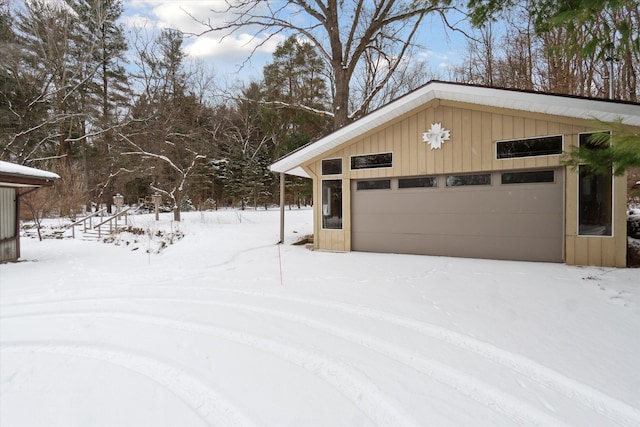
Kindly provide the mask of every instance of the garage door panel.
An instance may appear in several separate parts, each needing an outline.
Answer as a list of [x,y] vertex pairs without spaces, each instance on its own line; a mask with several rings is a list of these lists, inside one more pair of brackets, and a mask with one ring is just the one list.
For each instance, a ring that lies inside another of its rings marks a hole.
[[366,201],[361,201],[359,205],[363,213],[374,209],[375,213],[396,215],[402,206],[402,212],[418,214],[431,213],[442,213],[471,212],[479,214],[500,212],[517,213],[550,213],[557,214],[559,210],[557,203],[557,194],[550,194],[542,189],[530,190],[524,194],[511,190],[492,191],[478,193],[453,191],[449,194],[442,194],[446,189],[441,189],[428,192],[412,193],[407,193],[400,190],[391,190],[377,191],[373,195],[371,190],[357,192],[356,197],[360,197],[365,192]]
[[[415,234],[409,234],[401,236],[397,234],[377,233],[366,233],[361,236],[362,244],[367,249],[357,249],[366,252],[381,252],[460,257],[489,259],[520,260],[547,262],[558,262],[558,257],[561,257],[561,249],[550,251],[538,250],[537,247],[549,245],[547,239],[539,239],[523,241],[520,237],[454,236],[427,236]],[[504,247],[510,248],[505,252]]]
[[509,236],[526,237],[531,235],[545,237],[557,237],[562,235],[562,228],[560,223],[554,221],[556,215],[546,214],[520,214],[516,215],[501,213],[487,215],[480,219],[476,213],[464,214],[457,213],[437,214],[402,214],[394,215],[369,213],[358,216],[358,221],[351,226],[354,233],[371,233],[440,235]]
[[412,189],[408,191],[393,185],[391,190],[379,190],[357,191],[355,180],[352,186],[352,246],[353,250],[487,258],[562,262],[563,256],[563,185],[561,169],[556,172],[556,182],[530,185],[500,185],[498,173],[494,174],[494,185],[480,187]]

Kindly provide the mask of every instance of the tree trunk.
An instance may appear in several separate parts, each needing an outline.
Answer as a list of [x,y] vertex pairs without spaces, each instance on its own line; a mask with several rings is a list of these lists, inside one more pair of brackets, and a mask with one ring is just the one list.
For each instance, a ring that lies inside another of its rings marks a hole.
[[339,11],[335,0],[330,0],[327,12],[327,19],[324,25],[328,33],[331,50],[331,64],[334,77],[334,90],[333,109],[334,117],[333,126],[334,130],[339,129],[348,124],[349,92],[349,71],[343,55],[343,45],[340,36],[340,28],[338,15]]
[[174,220],[175,221],[179,222],[181,219],[181,214],[180,203],[182,199],[182,192],[176,191],[173,198],[174,204],[173,208]]
[[335,93],[333,103],[334,120],[333,125],[334,130],[339,129],[348,124],[349,120],[348,114],[349,84],[346,75],[346,71],[341,68],[338,71],[334,66],[335,84]]

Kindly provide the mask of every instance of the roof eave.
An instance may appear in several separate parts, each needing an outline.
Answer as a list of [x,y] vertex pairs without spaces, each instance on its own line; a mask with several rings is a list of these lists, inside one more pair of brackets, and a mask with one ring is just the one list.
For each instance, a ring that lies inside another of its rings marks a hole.
[[54,182],[54,179],[49,179],[13,174],[0,174],[0,186],[17,187],[46,187],[53,186]]

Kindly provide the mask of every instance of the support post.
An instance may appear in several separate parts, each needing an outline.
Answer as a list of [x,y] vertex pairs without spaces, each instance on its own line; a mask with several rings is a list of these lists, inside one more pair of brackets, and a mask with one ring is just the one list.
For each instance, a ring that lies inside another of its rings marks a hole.
[[20,259],[21,254],[20,241],[20,200],[21,196],[19,187],[14,189],[15,199],[15,209],[14,228],[14,232],[16,252],[16,260]]
[[162,197],[157,191],[155,194],[151,196],[155,211],[155,221],[159,221],[159,207],[162,201]]
[[280,242],[278,243],[283,244],[284,242],[284,222],[285,200],[285,173],[281,171],[280,176]]

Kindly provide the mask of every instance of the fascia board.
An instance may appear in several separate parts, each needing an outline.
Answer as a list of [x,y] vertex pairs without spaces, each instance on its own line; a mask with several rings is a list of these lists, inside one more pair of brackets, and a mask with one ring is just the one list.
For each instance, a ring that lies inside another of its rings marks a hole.
[[[468,93],[453,93],[449,92],[448,97],[450,101],[458,101],[515,110],[575,118],[588,120],[595,119],[611,122],[621,119],[624,124],[634,126],[640,126],[640,104],[619,103],[589,99],[575,98],[557,95],[515,92],[497,89],[472,87],[463,89],[468,89]],[[494,92],[494,94],[485,93],[472,93],[480,89]],[[443,93],[442,98],[447,100],[447,93]]]

